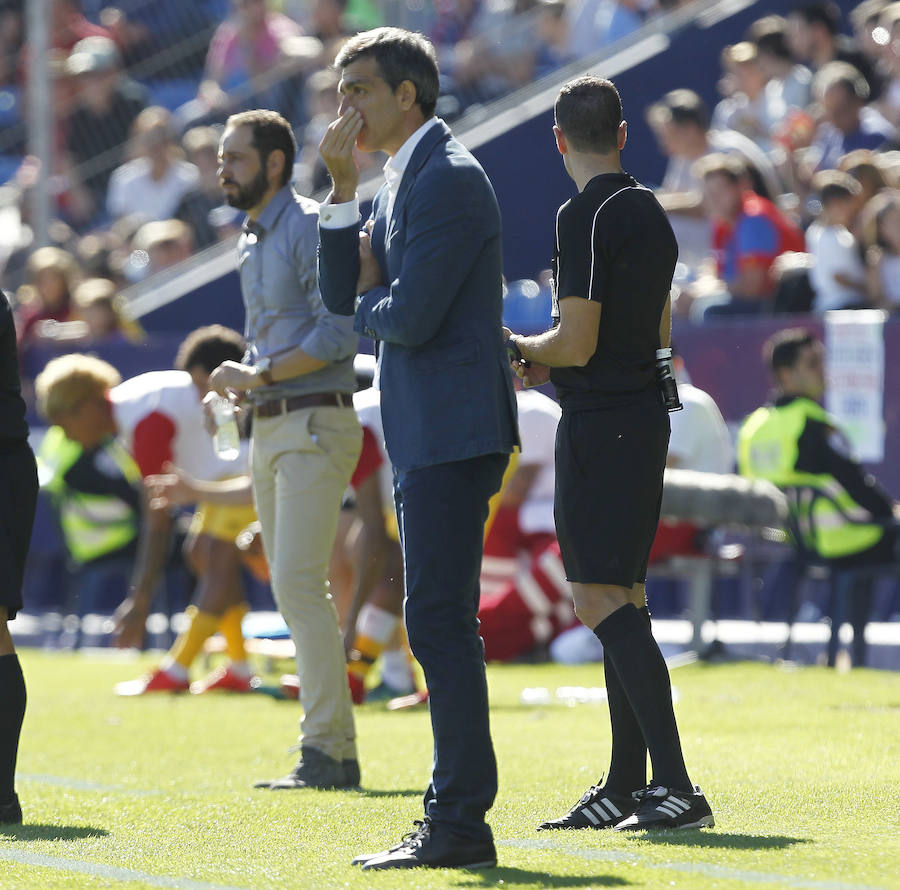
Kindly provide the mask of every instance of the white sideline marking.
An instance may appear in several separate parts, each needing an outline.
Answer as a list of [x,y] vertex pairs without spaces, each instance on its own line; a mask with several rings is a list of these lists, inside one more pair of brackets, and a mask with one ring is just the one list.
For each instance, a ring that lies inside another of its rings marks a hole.
[[0,849],[0,858],[20,864],[76,873],[118,881],[139,882],[157,887],[174,888],[181,890],[248,890],[228,885],[223,885],[197,881],[181,877],[172,877],[152,874],[130,869],[62,857],[57,857],[17,850],[8,850]]
[[149,790],[135,789],[120,785],[99,783],[62,776],[58,776],[38,774],[17,774],[16,780],[20,780],[49,785],[80,791],[97,791],[111,793],[120,793],[135,796],[153,796],[166,793],[158,790]]
[[775,884],[781,887],[808,888],[815,890],[886,890],[882,886],[848,883],[843,881],[819,880],[781,874],[745,870],[701,862],[654,862],[645,857],[628,852],[567,847],[551,841],[523,840],[498,840],[499,845],[529,850],[549,850],[560,854],[610,862],[636,864],[655,870],[666,870],[696,874],[723,879],[757,883]]

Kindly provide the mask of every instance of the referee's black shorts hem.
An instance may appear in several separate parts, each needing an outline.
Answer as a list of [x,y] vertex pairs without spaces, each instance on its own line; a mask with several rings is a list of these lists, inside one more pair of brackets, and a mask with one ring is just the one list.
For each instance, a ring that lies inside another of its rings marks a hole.
[[612,585],[627,588],[645,581],[649,555],[656,532],[661,505],[663,477],[669,437],[669,418],[657,392],[652,391],[625,405],[569,411],[564,409],[557,431],[555,516],[559,545],[568,580],[575,583]]

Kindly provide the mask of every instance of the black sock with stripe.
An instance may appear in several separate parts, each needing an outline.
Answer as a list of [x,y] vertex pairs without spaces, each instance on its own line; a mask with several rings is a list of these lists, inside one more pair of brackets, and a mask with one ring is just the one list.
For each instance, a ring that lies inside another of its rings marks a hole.
[[653,782],[671,788],[689,791],[692,787],[685,766],[672,702],[670,681],[667,667],[646,619],[632,602],[615,611],[593,629],[604,648],[604,658],[611,660],[638,723],[650,754],[653,771]]

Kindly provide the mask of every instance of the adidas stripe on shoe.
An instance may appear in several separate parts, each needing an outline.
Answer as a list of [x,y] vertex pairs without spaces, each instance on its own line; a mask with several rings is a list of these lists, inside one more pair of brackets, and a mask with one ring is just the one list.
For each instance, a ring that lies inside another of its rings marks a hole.
[[633,813],[636,806],[636,800],[631,796],[607,792],[603,786],[598,784],[591,787],[573,807],[564,815],[556,819],[545,821],[536,830],[571,829],[601,829],[613,827]]
[[699,786],[695,786],[692,792],[679,791],[659,785],[652,785],[646,789],[634,793],[636,807],[633,814],[615,826],[616,830],[679,829],[713,827],[715,823],[710,807]]

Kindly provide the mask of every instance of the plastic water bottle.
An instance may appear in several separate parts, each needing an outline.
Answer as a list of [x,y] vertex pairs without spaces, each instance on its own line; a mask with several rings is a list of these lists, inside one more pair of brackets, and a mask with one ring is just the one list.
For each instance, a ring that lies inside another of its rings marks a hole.
[[228,461],[236,460],[240,453],[240,441],[238,428],[235,415],[235,408],[232,401],[215,393],[209,393],[204,402],[209,404],[215,425],[215,431],[213,437],[214,450],[220,459]]

